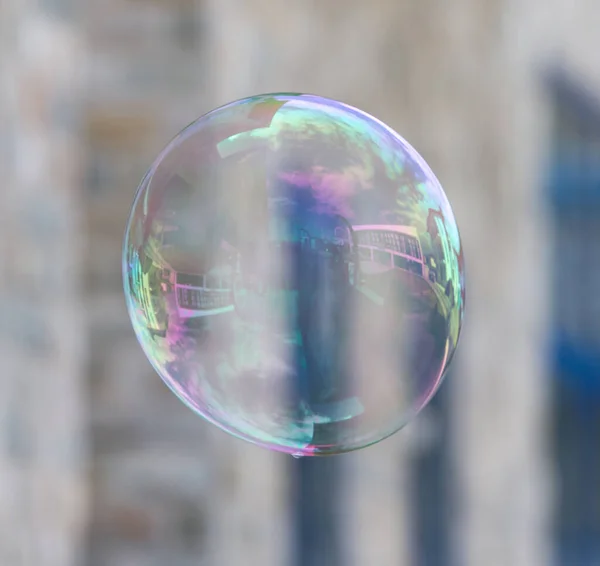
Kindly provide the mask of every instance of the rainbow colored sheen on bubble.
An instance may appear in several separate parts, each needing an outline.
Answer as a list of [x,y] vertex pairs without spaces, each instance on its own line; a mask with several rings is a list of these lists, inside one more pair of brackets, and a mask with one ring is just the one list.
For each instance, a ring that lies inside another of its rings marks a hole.
[[127,227],[123,252],[124,288],[132,324],[145,354],[162,379],[188,407],[223,430],[261,446],[296,455],[327,455],[359,449],[384,439],[400,429],[425,406],[437,390],[456,349],[462,323],[465,295],[463,253],[456,221],[441,185],[420,155],[392,129],[367,114],[342,103],[313,95],[271,94],[240,100],[208,113],[181,132],[156,159],[138,189]]

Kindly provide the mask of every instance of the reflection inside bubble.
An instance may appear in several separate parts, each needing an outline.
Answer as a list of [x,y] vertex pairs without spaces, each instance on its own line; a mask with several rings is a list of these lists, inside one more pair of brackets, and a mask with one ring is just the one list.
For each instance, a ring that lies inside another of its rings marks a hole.
[[364,447],[394,433],[422,408],[436,391],[457,345],[464,306],[464,273],[462,251],[454,217],[439,183],[422,159],[403,139],[370,116],[335,101],[305,95],[272,95],[239,101],[207,115],[182,132],[161,155],[140,185],[129,222],[124,247],[125,290],[133,326],[146,355],[166,383],[189,407],[228,432],[261,445],[295,454],[337,453]]

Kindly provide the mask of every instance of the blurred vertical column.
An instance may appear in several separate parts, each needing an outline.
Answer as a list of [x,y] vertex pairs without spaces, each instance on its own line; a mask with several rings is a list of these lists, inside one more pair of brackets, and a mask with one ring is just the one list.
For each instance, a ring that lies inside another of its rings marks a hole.
[[[260,92],[309,92],[340,99],[366,109],[383,118],[398,117],[400,110],[395,96],[389,96],[383,105],[379,86],[393,69],[393,59],[385,58],[384,48],[398,32],[394,24],[398,2],[383,0],[368,3],[352,0],[326,0],[318,2],[272,2],[268,0],[207,0],[211,88],[214,105]],[[252,473],[239,472],[245,476],[246,492],[240,492],[237,503],[240,514],[248,502],[257,500],[252,516],[237,521],[256,522],[256,532],[263,532],[255,543],[268,546],[261,551],[261,563],[269,566],[276,564],[346,566],[369,564],[392,566],[409,563],[410,549],[407,511],[408,469],[403,439],[398,436],[363,452],[330,460],[298,463],[237,443],[226,443],[239,468]],[[296,506],[286,517],[298,544],[291,545],[293,559],[282,545],[286,541],[275,535],[285,524],[285,477],[293,478],[291,502]],[[250,546],[244,544],[231,547],[230,565],[240,563]]]
[[472,566],[543,566],[550,565],[548,475],[546,427],[549,388],[544,366],[548,282],[546,266],[544,211],[541,205],[541,151],[544,145],[544,108],[537,89],[538,60],[531,55],[529,36],[538,24],[539,11],[533,10],[530,22],[523,14],[529,10],[505,0],[482,3],[474,0],[456,1],[450,14],[441,6],[436,19],[424,10],[416,11],[414,21],[431,45],[430,58],[421,61],[421,70],[412,86],[414,108],[420,107],[422,94],[429,91],[429,108],[416,114],[424,128],[423,142],[432,150],[433,161],[450,196],[459,221],[467,265],[467,315],[452,378],[453,464],[458,490],[453,526],[459,565]]
[[0,443],[0,563],[7,566],[80,566],[86,513],[85,459],[86,453],[85,395],[83,373],[86,353],[85,330],[82,318],[81,286],[80,159],[78,135],[82,69],[85,55],[75,2],[7,0],[0,4],[0,145],[2,180],[0,191]]
[[[198,0],[91,0],[81,3],[89,42],[85,123],[86,163],[85,209],[89,234],[85,267],[85,294],[91,346],[89,371],[92,452],[91,497],[91,523],[88,560],[90,566],[134,564],[170,564],[174,566],[214,566],[212,542],[213,508],[219,513],[221,492],[218,487],[227,480],[220,457],[212,450],[208,437],[213,428],[179,402],[152,368],[138,344],[126,312],[121,275],[121,247],[126,221],[140,180],[156,156],[176,133],[209,108],[206,98],[205,47],[202,2]],[[219,544],[229,549],[232,538],[222,537]]]

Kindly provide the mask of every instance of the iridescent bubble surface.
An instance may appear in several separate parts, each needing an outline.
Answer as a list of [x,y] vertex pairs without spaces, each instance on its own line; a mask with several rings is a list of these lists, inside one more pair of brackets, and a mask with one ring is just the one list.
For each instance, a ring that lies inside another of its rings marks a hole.
[[124,285],[129,312],[138,340],[152,365],[175,394],[195,412],[231,434],[263,446],[296,455],[334,454],[366,447],[396,432],[423,408],[437,390],[457,346],[463,316],[465,293],[462,245],[451,207],[436,177],[415,150],[396,133],[375,118],[342,103],[312,95],[274,94],[240,100],[207,114],[181,132],[158,157],[138,188],[126,232],[123,254]]

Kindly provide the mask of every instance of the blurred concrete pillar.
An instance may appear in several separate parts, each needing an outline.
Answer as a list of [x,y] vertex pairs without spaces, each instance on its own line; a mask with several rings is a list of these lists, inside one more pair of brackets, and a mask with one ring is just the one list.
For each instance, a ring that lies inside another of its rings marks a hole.
[[85,472],[86,428],[83,373],[86,349],[80,290],[80,230],[78,114],[84,50],[76,14],[77,3],[66,1],[43,2],[10,0],[0,3],[0,145],[2,180],[0,191],[0,430],[0,563],[7,566],[77,566],[81,564],[86,508]]
[[[84,268],[87,323],[91,346],[89,367],[91,436],[93,444],[90,480],[91,520],[87,562],[92,565],[169,564],[174,566],[211,565],[213,518],[232,502],[219,487],[228,484],[231,476],[206,438],[213,428],[178,401],[151,367],[135,337],[125,308],[121,271],[121,249],[124,229],[137,187],[146,170],[171,138],[207,108],[203,95],[206,80],[203,64],[204,36],[202,7],[200,0],[156,0],[141,2],[126,0],[91,0],[80,3],[88,39],[89,64],[86,70],[85,126],[86,172],[84,203],[88,234]],[[235,539],[224,534],[219,541],[227,552]],[[222,526],[236,532],[235,520]]]
[[287,456],[272,453],[231,437],[215,428],[212,432],[212,452],[214,456],[214,480],[212,485],[209,533],[207,553],[210,557],[210,566],[234,566],[248,560],[267,566],[287,566],[292,563],[290,559],[291,538],[289,529],[288,484],[286,469]]
[[547,378],[544,365],[547,282],[544,215],[541,184],[544,123],[543,105],[538,90],[539,68],[518,38],[526,38],[529,31],[521,25],[522,11],[504,0],[482,3],[475,0],[459,0],[449,13],[440,1],[429,4],[413,2],[408,18],[421,46],[411,51],[407,111],[413,116],[406,133],[430,162],[447,190],[457,216],[465,248],[468,287],[465,325],[452,376],[453,466],[458,485],[454,527],[458,564],[466,566],[545,566],[550,563],[548,468],[546,445]]
[[[356,0],[307,2],[271,2],[267,0],[211,0],[206,2],[208,13],[206,30],[209,35],[210,91],[213,106],[253,94],[282,91],[309,92],[341,99],[386,118],[401,116],[396,97],[390,94],[384,105],[380,85],[384,83],[394,61],[381,58],[386,55],[383,46],[392,41],[397,32],[392,20],[399,10],[397,2],[381,0],[367,3]],[[395,566],[409,563],[408,509],[405,485],[407,459],[402,457],[402,437],[395,437],[376,447],[341,459],[340,469],[343,492],[337,496],[342,505],[336,514],[342,524],[343,565],[376,564],[380,566]],[[271,478],[286,474],[285,460],[256,449],[232,444],[233,457],[253,462],[254,479],[247,477],[248,493],[240,492],[237,504],[240,510],[246,508],[257,486],[264,485],[265,469]],[[280,513],[277,491],[262,491],[262,503],[254,512],[254,522],[270,522],[269,513]],[[277,544],[277,554],[272,554],[261,564],[272,566],[290,563]],[[245,543],[230,549],[235,555],[226,564],[238,564],[251,548]],[[324,548],[318,560],[326,560],[328,549]],[[316,465],[312,477],[318,476]]]

